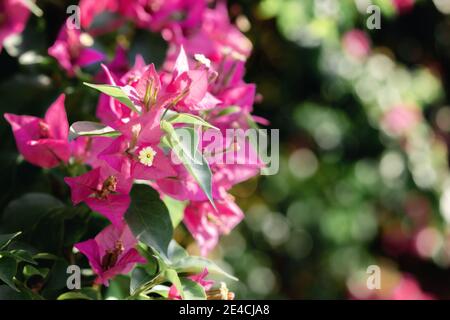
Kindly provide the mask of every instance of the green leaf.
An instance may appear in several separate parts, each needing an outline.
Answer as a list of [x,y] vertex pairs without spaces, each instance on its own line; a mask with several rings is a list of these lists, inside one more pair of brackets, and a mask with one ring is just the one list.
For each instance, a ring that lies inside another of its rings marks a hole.
[[12,240],[21,234],[23,232],[15,232],[17,233],[7,234],[0,234],[0,250],[4,249],[5,248],[10,244]]
[[33,264],[37,264],[37,263],[29,252],[25,250],[19,249],[20,250],[4,251],[0,251],[0,255],[3,256],[8,256],[13,258],[18,262],[22,262],[20,261],[27,262]]
[[84,82],[85,85],[89,87],[93,88],[105,94],[114,98],[131,109],[133,111],[137,113],[139,113],[139,112],[136,108],[136,107],[125,92],[123,91],[121,87],[116,86],[112,85],[104,85],[106,84],[98,85]]
[[147,185],[135,184],[131,192],[131,203],[129,208],[125,215],[125,218],[133,233],[137,239],[158,251],[167,257],[167,252],[169,244],[173,234],[173,227],[168,210],[165,205],[161,200],[159,194]]
[[170,289],[171,288],[163,285],[156,285],[148,291],[147,290],[147,294],[154,293],[159,295],[162,297],[167,299],[168,298],[168,294]]
[[204,287],[202,286],[198,283],[187,278],[180,278],[180,281],[183,288],[184,295],[184,299],[187,300],[206,300],[206,293]]
[[93,300],[91,297],[82,292],[78,291],[73,291],[75,292],[67,292],[58,296],[57,300]]
[[217,113],[216,117],[220,117],[242,111],[240,110],[242,109],[238,106],[231,106],[226,108],[219,110],[221,111]]
[[44,278],[46,277],[49,271],[49,269],[47,268],[40,268],[38,269],[30,265],[26,265],[23,270],[23,274],[28,278],[34,275],[38,275]]
[[99,123],[88,121],[81,121],[73,123],[70,127],[69,134],[69,142],[81,136],[95,136],[112,137],[116,137],[121,135],[121,133],[108,126]]
[[14,276],[16,275],[17,267],[17,263],[15,259],[7,256],[3,256],[1,257],[0,258],[0,280],[1,280],[7,284],[8,286],[17,291],[17,289],[14,283]]
[[44,289],[41,293],[45,298],[50,299],[55,299],[59,293],[62,288],[67,288],[67,276],[68,278],[67,269],[68,265],[67,261],[61,258],[56,260],[51,268],[47,282]]
[[238,281],[237,278],[229,274],[222,269],[213,262],[205,258],[196,256],[188,256],[176,262],[172,266],[178,273],[197,274],[201,272],[206,268],[207,268],[209,274],[216,275],[224,276],[233,280]]
[[185,298],[184,294],[183,287],[176,271],[177,270],[171,269],[170,268],[165,270],[164,275],[167,280],[174,285],[183,299]]
[[[196,131],[192,128],[183,128],[175,129],[168,121],[162,121],[161,126],[162,128],[168,135],[169,144],[174,152],[178,157],[189,172],[194,178],[204,192],[215,209],[215,205],[212,196],[212,174],[209,165],[203,156],[198,150],[198,137]],[[183,139],[187,134],[190,139]]]
[[167,121],[172,124],[178,124],[182,123],[187,124],[191,124],[205,127],[210,128],[217,130],[219,130],[218,128],[212,125],[200,117],[190,114],[182,113],[178,113],[176,114],[171,116],[165,121]]
[[30,300],[31,298],[28,293],[23,292],[19,292],[10,288],[8,285],[0,285],[0,300]]
[[57,256],[49,253],[39,253],[35,255],[34,254],[33,259],[40,260],[55,260],[60,259]]
[[64,204],[59,200],[47,194],[39,193],[30,193],[10,202],[4,211],[1,224],[2,228],[8,232],[14,232],[20,230],[24,232],[30,231],[39,221],[51,211],[58,208],[63,208]]
[[172,224],[174,229],[179,225],[183,218],[184,214],[184,210],[187,205],[188,201],[182,201],[174,199],[168,196],[164,196],[162,199],[168,209],[171,218]]
[[130,293],[131,295],[135,294],[135,292],[143,286],[151,281],[154,277],[149,275],[144,269],[140,267],[135,267],[131,274],[130,289]]
[[174,240],[172,240],[169,245],[168,253],[168,257],[172,264],[177,262],[189,256],[186,250],[181,246]]

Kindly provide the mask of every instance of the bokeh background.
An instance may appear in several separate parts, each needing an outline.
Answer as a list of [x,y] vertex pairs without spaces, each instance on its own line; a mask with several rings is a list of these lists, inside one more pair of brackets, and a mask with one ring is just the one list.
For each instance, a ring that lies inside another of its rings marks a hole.
[[[240,278],[240,282],[228,284],[239,299],[407,299],[450,298],[450,189],[448,148],[450,129],[449,82],[450,72],[450,0],[240,0],[228,1],[231,17],[254,44],[253,55],[248,63],[246,80],[257,84],[259,98],[254,113],[269,120],[269,128],[280,129],[280,172],[276,175],[255,178],[235,188],[233,192],[247,217],[235,231],[223,238],[211,257]],[[0,55],[0,112],[41,114],[63,89],[68,95],[68,111],[71,122],[92,117],[97,98],[95,94],[82,88],[79,81],[66,79],[51,58],[45,55],[65,17],[65,7],[74,1],[43,0],[38,2],[44,13],[43,18],[31,17],[21,43],[11,43]],[[68,192],[52,182],[57,179],[47,172],[17,160],[17,153],[9,127],[2,118],[0,130],[2,140],[0,154],[0,210],[19,195],[37,189],[55,194]],[[140,51],[148,61],[162,62],[166,46],[159,36],[138,31],[131,46],[130,57]],[[374,264],[381,268],[381,290],[369,291],[366,286],[367,267]],[[367,30],[367,9],[371,3],[381,8],[381,29]],[[177,229],[176,238],[193,253],[198,251],[185,229]]]

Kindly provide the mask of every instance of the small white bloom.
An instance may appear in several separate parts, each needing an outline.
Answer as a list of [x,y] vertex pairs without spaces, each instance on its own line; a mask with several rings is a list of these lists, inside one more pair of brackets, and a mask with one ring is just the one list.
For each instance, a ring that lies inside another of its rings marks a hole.
[[139,162],[149,167],[153,165],[153,161],[156,154],[157,152],[151,147],[150,146],[143,148],[139,153]]
[[202,64],[208,68],[211,68],[211,60],[207,58],[202,54],[195,54],[194,56],[195,60]]

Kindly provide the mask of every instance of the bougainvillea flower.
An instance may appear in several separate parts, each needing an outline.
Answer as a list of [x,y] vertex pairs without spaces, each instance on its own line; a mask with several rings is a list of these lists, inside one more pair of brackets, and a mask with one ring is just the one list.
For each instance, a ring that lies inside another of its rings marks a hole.
[[50,106],[45,115],[44,119],[26,115],[22,116],[7,113],[4,115],[6,119],[11,125],[17,146],[19,151],[27,161],[35,165],[45,168],[51,168],[59,165],[61,161],[65,162],[69,160],[70,156],[70,150],[68,140],[68,121],[64,106],[65,95],[60,95],[56,101]]
[[211,203],[207,201],[201,202],[192,202],[185,208],[184,223],[196,241],[200,248],[201,254],[204,256],[214,248],[218,242],[220,235],[227,234],[243,219],[244,215],[240,208],[236,204],[232,196],[228,195],[224,200],[216,200],[215,203],[217,210],[212,207]]
[[60,31],[55,43],[48,49],[48,54],[56,59],[69,76],[74,76],[75,72],[78,68],[84,67],[94,63],[102,61],[105,57],[104,54],[90,47],[93,43],[93,39],[88,34],[84,33],[77,29],[68,28],[66,24],[64,24]]
[[0,3],[0,52],[1,52],[3,45],[4,40],[8,37],[12,35],[19,34],[24,30],[28,19],[30,15],[30,9],[25,5],[24,0],[2,0]]
[[153,107],[157,105],[161,105],[162,103],[157,101],[160,96],[159,94],[161,90],[161,84],[159,75],[156,70],[154,64],[150,64],[144,68],[141,75],[137,80],[133,82],[128,86],[123,90],[130,93],[130,97],[135,105],[137,105],[141,107],[143,111],[149,111]]
[[75,205],[81,202],[85,202],[91,209],[107,217],[114,225],[119,226],[123,224],[123,218],[124,214],[128,208],[131,200],[129,194],[132,185],[132,181],[126,178],[118,172],[114,171],[106,165],[99,168],[94,169],[78,177],[67,177],[63,180],[71,187],[71,195],[72,201]]
[[[205,290],[206,291],[211,289],[211,288],[214,283],[214,281],[204,279],[208,276],[208,271],[206,267],[201,273],[187,277],[191,280],[197,283],[202,286]],[[168,297],[171,300],[181,300],[182,298],[178,291],[174,285],[172,285],[169,290]]]
[[112,225],[107,227],[94,238],[74,245],[77,249],[87,257],[92,268],[97,275],[96,283],[108,286],[110,279],[119,274],[125,274],[131,271],[136,263],[145,263],[146,261],[138,252],[135,248],[137,241],[132,234],[128,226],[124,224],[119,227]]
[[229,18],[225,2],[217,2],[216,8],[206,8],[204,12],[201,27],[192,32],[187,35],[180,30],[174,29],[171,31],[174,33],[165,37],[178,46],[183,45],[190,56],[200,52],[213,62],[220,62],[227,56],[232,56],[243,61],[250,55],[252,48],[252,44],[238,29],[235,25],[231,24]]
[[136,119],[134,119],[119,129],[123,135],[114,140],[98,157],[106,162],[113,168],[134,179],[149,180],[154,180],[177,175],[171,164],[170,159],[158,145],[159,145],[162,134],[160,127],[161,110],[154,109],[150,112]]
[[195,69],[191,69],[184,48],[181,46],[173,68],[172,78],[165,88],[165,92],[174,98],[173,104],[175,110],[182,112],[189,112],[214,108],[220,101],[208,92],[208,82],[209,74],[207,69],[203,68]]

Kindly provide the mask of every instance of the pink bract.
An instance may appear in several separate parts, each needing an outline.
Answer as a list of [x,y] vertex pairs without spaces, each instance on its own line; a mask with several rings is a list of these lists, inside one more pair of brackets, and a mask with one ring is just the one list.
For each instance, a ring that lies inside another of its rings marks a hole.
[[132,234],[129,228],[125,224],[120,227],[112,225],[108,226],[93,239],[78,243],[74,245],[77,249],[87,257],[92,268],[97,275],[96,283],[108,286],[110,279],[119,274],[125,274],[131,271],[136,263],[145,263],[146,261],[138,252],[135,248],[137,241]]
[[44,119],[26,115],[22,116],[6,113],[5,118],[11,125],[16,142],[19,151],[27,161],[35,165],[45,168],[51,168],[56,166],[63,162],[67,162],[70,156],[70,150],[68,140],[68,122],[64,106],[65,95],[60,95],[56,101],[50,106],[45,115]]
[[87,66],[94,63],[102,61],[104,58],[104,54],[92,48],[88,47],[88,41],[83,41],[83,37],[88,37],[87,35],[83,35],[80,30],[70,28],[64,23],[55,42],[48,50],[48,54],[56,59],[61,66],[66,71],[69,76],[74,76],[77,69]]

